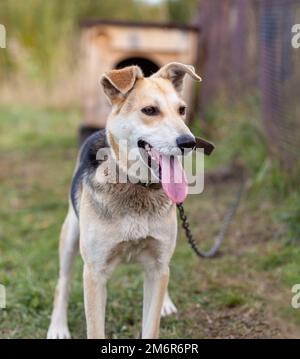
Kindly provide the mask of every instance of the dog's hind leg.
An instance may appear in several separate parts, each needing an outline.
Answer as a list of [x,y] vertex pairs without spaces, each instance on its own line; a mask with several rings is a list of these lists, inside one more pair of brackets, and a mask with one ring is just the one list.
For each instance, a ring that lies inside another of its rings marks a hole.
[[70,206],[67,216],[61,230],[59,250],[59,265],[60,265],[58,282],[56,288],[53,311],[52,313],[51,320],[47,335],[47,339],[66,339],[70,338],[67,320],[67,311],[69,295],[71,274],[73,263],[78,250],[79,228],[78,220],[71,205]]
[[170,297],[168,291],[167,291],[164,297],[163,305],[162,308],[161,312],[161,316],[164,317],[177,313],[177,309]]

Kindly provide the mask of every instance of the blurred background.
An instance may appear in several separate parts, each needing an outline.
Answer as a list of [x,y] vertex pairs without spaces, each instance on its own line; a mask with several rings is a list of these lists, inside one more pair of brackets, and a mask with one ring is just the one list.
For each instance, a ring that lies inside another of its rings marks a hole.
[[[300,252],[299,247],[300,225],[299,159],[300,137],[300,49],[292,46],[292,26],[300,23],[300,2],[296,0],[85,0],[30,0],[24,1],[0,0],[0,23],[6,27],[6,49],[0,48],[0,283],[7,287],[7,308],[0,311],[0,334],[2,338],[45,337],[51,309],[53,292],[57,275],[57,250],[60,227],[66,212],[69,185],[80,139],[95,128],[104,126],[108,107],[100,91],[99,78],[105,70],[137,63],[149,74],[171,60],[193,64],[204,81],[199,85],[186,84],[185,96],[189,104],[189,124],[194,133],[216,143],[216,152],[206,160],[206,179],[204,193],[188,198],[186,206],[193,231],[203,249],[209,247],[219,230],[226,211],[235,199],[241,171],[246,174],[243,196],[220,253],[215,259],[199,261],[185,242],[184,233],[179,232],[179,242],[171,267],[171,293],[179,310],[177,316],[163,320],[161,333],[164,338],[253,338],[300,337],[300,313],[291,306],[291,287],[300,281]],[[109,337],[132,337],[138,333],[141,318],[142,276],[137,267],[133,265],[118,269],[110,285],[107,328]],[[70,306],[70,328],[75,338],[85,336],[81,275],[82,263],[78,257]]]

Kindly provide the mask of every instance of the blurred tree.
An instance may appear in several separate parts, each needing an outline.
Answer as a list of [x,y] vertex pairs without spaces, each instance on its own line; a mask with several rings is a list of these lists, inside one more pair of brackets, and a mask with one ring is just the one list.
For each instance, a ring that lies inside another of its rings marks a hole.
[[75,65],[74,52],[70,50],[77,47],[78,24],[81,18],[90,17],[109,19],[136,20],[140,21],[151,20],[164,21],[166,17],[163,3],[132,0],[84,0],[28,0],[24,1],[6,0],[1,0],[0,11],[0,22],[6,26],[8,47],[7,51],[0,51],[0,79],[6,77],[18,70],[24,74],[39,81],[52,79],[63,64],[69,66]]
[[188,23],[193,20],[196,13],[198,2],[198,0],[166,0],[166,3],[168,11],[168,16],[170,21],[172,21],[180,23]]

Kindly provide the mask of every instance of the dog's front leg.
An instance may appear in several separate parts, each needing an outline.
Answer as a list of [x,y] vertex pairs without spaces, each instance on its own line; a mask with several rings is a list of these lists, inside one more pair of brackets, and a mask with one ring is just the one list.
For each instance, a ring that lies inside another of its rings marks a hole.
[[158,272],[158,271],[145,271],[144,288],[143,318],[142,339],[154,339],[158,338],[161,314],[161,311],[165,294],[167,289],[169,278],[169,267],[166,270]]
[[85,310],[87,326],[87,335],[88,339],[105,339],[105,319],[106,297],[106,286],[107,280],[106,276],[91,266],[84,265],[84,294]]

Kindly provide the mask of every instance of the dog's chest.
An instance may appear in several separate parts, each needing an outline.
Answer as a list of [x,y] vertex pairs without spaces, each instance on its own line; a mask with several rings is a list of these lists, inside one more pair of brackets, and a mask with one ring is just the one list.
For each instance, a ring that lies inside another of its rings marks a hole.
[[146,237],[146,238],[135,240],[123,241],[115,245],[109,252],[109,254],[106,259],[106,264],[108,265],[116,260],[123,262],[144,262],[148,259],[159,258],[160,247],[158,241],[151,237]]
[[125,240],[144,238],[149,235],[151,235],[152,219],[145,215],[138,216],[133,213],[123,216],[119,216],[118,222],[120,225],[120,236]]
[[81,240],[81,249],[82,253],[86,258],[90,258],[106,267],[111,265],[113,267],[116,262],[123,261],[137,261],[144,264],[149,263],[153,263],[171,252],[176,240],[176,208],[159,190],[152,193],[143,188],[127,188],[122,186],[111,188],[107,187],[103,190],[93,191],[83,189],[82,197],[81,216],[81,228],[84,234]]
[[139,185],[125,184],[118,184],[111,186],[107,183],[102,190],[94,198],[94,208],[98,215],[99,219],[103,219],[109,225],[113,226],[120,234],[122,241],[138,239],[153,235],[160,222],[170,213],[173,204],[167,199],[162,190],[150,190]]
[[[159,232],[163,231],[165,219],[168,215],[170,211],[170,207],[164,208],[159,207],[159,208],[149,206],[145,207],[138,207],[138,211],[134,206],[131,208],[123,207],[118,210],[113,212],[112,218],[112,222],[119,233],[119,238],[123,241],[138,240],[150,236],[157,237]],[[135,203],[131,203],[132,205]]]

